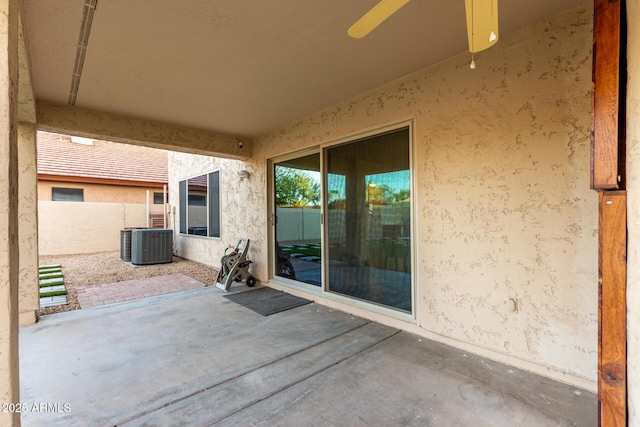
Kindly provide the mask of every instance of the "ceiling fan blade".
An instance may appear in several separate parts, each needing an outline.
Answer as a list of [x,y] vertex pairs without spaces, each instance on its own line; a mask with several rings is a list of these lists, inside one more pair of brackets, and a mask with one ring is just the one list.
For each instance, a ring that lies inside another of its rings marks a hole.
[[465,0],[469,51],[475,53],[486,49],[494,45],[497,41],[499,36],[498,27],[498,0]]
[[394,13],[411,0],[382,0],[351,26],[347,32],[350,37],[358,39],[364,37]]

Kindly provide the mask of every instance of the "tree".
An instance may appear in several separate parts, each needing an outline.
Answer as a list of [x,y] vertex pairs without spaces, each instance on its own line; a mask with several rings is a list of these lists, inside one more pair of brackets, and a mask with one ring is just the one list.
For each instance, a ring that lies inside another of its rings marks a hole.
[[276,206],[282,207],[320,206],[320,183],[315,180],[311,175],[301,170],[280,166],[276,166],[275,173],[275,196]]
[[373,204],[388,204],[400,202],[409,199],[410,195],[410,189],[398,189],[394,190],[386,184],[381,184],[383,185],[371,186],[368,189],[369,192],[368,197],[369,202]]

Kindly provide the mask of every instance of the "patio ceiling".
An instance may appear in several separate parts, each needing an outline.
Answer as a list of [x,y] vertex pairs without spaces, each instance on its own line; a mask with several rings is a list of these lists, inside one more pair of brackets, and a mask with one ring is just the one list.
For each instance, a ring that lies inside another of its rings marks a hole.
[[[258,136],[294,120],[443,60],[467,50],[464,0],[438,1],[416,0],[408,4],[363,40],[354,40],[347,36],[346,29],[379,0],[286,0],[270,1],[248,0],[99,0],[95,13],[76,102],[77,107],[240,136]],[[37,100],[63,105],[68,103],[85,0],[25,0],[26,4],[34,92]],[[537,21],[556,15],[581,4],[584,0],[510,0],[499,3],[501,36]]]

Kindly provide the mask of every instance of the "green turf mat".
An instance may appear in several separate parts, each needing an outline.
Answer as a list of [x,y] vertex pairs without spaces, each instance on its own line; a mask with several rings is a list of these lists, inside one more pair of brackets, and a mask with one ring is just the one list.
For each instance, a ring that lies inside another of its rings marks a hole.
[[39,282],[39,286],[42,287],[48,287],[52,286],[63,285],[64,283],[64,279],[62,278],[51,278],[49,279],[41,279]]
[[61,278],[63,277],[63,273],[61,272],[53,272],[51,273],[40,273],[39,275],[39,279],[44,279]]
[[41,269],[40,271],[39,269],[39,274],[45,274],[56,273],[60,273],[63,271],[60,269]]
[[40,293],[40,298],[46,297],[50,297],[67,295],[67,291],[65,290],[61,290],[57,291],[52,291],[48,292]]

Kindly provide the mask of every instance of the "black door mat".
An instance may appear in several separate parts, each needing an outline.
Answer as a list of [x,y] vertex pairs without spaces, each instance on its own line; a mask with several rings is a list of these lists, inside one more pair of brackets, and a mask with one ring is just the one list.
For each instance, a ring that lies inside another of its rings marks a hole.
[[270,288],[265,287],[257,289],[228,295],[224,295],[224,297],[257,313],[266,316],[311,303],[313,301],[291,295],[287,293]]

